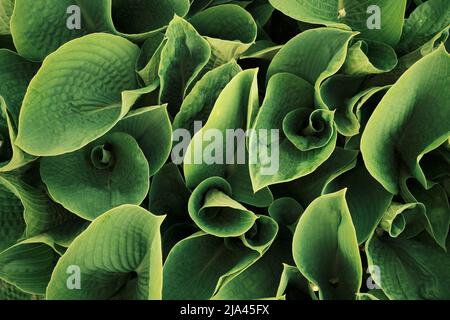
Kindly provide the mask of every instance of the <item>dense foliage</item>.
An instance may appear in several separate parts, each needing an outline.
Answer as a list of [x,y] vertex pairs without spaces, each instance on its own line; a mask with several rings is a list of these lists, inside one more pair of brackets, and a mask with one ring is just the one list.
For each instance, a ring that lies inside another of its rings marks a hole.
[[0,299],[450,299],[450,90],[450,0],[119,0],[0,0]]

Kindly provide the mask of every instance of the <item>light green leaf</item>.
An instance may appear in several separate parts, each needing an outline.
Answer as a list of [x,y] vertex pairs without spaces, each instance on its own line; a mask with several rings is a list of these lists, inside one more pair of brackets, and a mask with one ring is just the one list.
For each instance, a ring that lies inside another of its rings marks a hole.
[[126,133],[134,138],[142,151],[148,162],[151,177],[162,167],[169,157],[172,145],[172,129],[166,105],[162,106],[155,106],[136,109],[131,111],[122,119],[117,124],[110,132],[121,132]]
[[277,233],[277,225],[271,218],[264,216],[259,216],[255,223],[255,229],[239,238],[220,238],[200,232],[177,243],[171,251],[164,265],[164,278],[163,299],[172,300],[197,299],[195,300],[211,299],[218,291],[261,257],[271,245]]
[[13,12],[15,0],[0,0],[0,35],[9,35],[10,33],[10,19]]
[[179,128],[188,129],[194,135],[194,121],[201,121],[202,123],[206,123],[213,108],[220,94],[225,87],[241,70],[238,64],[233,60],[206,73],[195,85],[188,95],[184,99],[179,112],[177,114],[174,120],[173,126],[175,130]]
[[[301,33],[289,41],[274,57],[269,67],[267,74],[267,82],[274,74],[285,72],[293,74],[307,81],[314,87],[316,101],[319,107],[323,108],[327,108],[320,95],[320,87],[323,81],[337,72],[341,68],[345,61],[350,40],[356,35],[356,33],[332,28],[318,28],[305,31]],[[323,43],[327,43],[327,50],[323,50]]]
[[[139,94],[125,91],[137,88],[137,81],[135,71],[135,66],[139,52],[137,47],[128,41],[117,36],[105,34],[92,34],[72,41],[64,45],[45,59],[43,65],[28,87],[19,118],[19,131],[16,143],[20,148],[31,154],[42,156],[53,156],[77,150],[103,135],[115,125],[129,110],[139,96]],[[55,87],[59,88],[55,93]]]
[[250,230],[257,218],[255,214],[247,209],[238,202],[233,200],[231,187],[227,181],[218,177],[211,177],[199,184],[193,192],[189,200],[189,213],[191,217],[201,230],[209,234],[219,237],[234,237],[239,236]]
[[[273,184],[291,181],[311,173],[325,161],[331,154],[335,146],[337,134],[333,120],[333,112],[326,110],[314,110],[310,108],[313,103],[313,90],[310,84],[299,77],[286,73],[279,73],[270,78],[264,102],[255,121],[254,134],[250,134],[250,144],[249,157],[254,160],[250,163],[250,172],[253,188],[256,191]],[[264,134],[273,136],[274,130],[278,130],[278,137],[272,142],[270,138],[263,141]],[[274,172],[266,172],[270,165]],[[274,161],[278,164],[276,168]]]
[[18,243],[0,253],[0,278],[16,286],[24,292],[32,294],[44,295],[46,287],[50,279],[51,273],[61,255],[55,249],[54,243],[45,235],[33,237]]
[[436,148],[450,137],[450,123],[446,120],[450,118],[450,109],[445,107],[450,99],[450,94],[447,89],[450,85],[450,78],[446,76],[450,71],[450,57],[443,45],[437,50],[420,60],[400,78],[396,84],[388,91],[372,115],[364,131],[361,142],[361,151],[367,168],[371,175],[383,185],[385,189],[394,194],[399,193],[399,186],[400,168],[404,168],[425,187],[427,186],[426,178],[420,166],[419,162],[423,155]]
[[375,179],[370,176],[361,160],[360,160],[355,167],[332,180],[324,189],[323,193],[330,193],[335,192],[344,188],[348,188],[346,194],[346,199],[355,229],[359,245],[366,241],[374,231],[379,223],[392,200],[393,195],[386,191]]
[[[361,32],[361,37],[373,40],[381,41],[394,46],[399,41],[401,34],[403,25],[407,0],[347,0],[343,1],[333,0],[293,0],[289,1],[281,0],[268,0],[274,7],[289,16],[297,20],[313,24],[322,24],[328,26],[355,30]],[[368,10],[370,6],[377,6],[380,10],[380,28],[368,28],[369,21],[374,13]]]
[[[241,137],[227,134],[227,131],[234,130],[234,132],[243,131],[247,130],[252,122],[253,116],[257,112],[258,104],[257,73],[257,69],[250,69],[238,73],[225,87],[217,99],[207,122],[200,131],[197,132],[188,146],[184,160],[184,172],[186,180],[186,185],[190,188],[195,188],[201,181],[213,176],[228,177],[234,166],[243,164],[238,162],[247,159],[246,151]],[[222,142],[214,137],[209,137],[205,135],[209,133],[215,132],[222,137]],[[212,147],[214,147],[214,152],[207,152]]]
[[287,264],[283,264],[283,270],[277,291],[276,297],[286,296],[286,300],[317,300],[317,297],[314,292],[310,283],[300,272],[297,267]]
[[[61,258],[53,271],[46,293],[48,299],[109,299],[113,298],[124,299],[160,299],[162,286],[162,262],[160,233],[159,229],[164,218],[156,216],[137,206],[125,205],[113,209],[103,214],[97,219],[74,241],[66,252]],[[70,266],[79,266],[80,275],[80,290],[71,290],[67,285],[70,276],[67,272]]]
[[356,295],[359,291],[362,279],[362,268],[356,234],[345,198],[346,189],[338,192],[321,196],[310,204],[301,217],[295,232],[293,242],[293,254],[296,265],[305,277],[319,287],[319,294],[321,299],[356,299]]
[[169,113],[173,116],[177,113],[187,92],[187,89],[209,60],[211,53],[211,48],[207,41],[201,37],[191,24],[176,15],[169,25],[166,31],[167,42],[162,50],[160,63],[158,72],[161,86],[159,99],[161,103],[168,103]]
[[450,254],[435,245],[416,240],[398,239],[392,239],[384,237],[379,237],[374,235],[366,244],[366,250],[368,258],[368,264],[378,266],[379,270],[379,276],[373,276],[373,278],[382,289],[389,299],[404,300],[421,300],[450,299],[450,276],[449,272],[450,268]]
[[428,0],[416,8],[405,21],[401,38],[397,48],[401,53],[409,53],[419,48],[435,35],[445,28],[450,24],[450,3],[446,0]]
[[[141,41],[163,30],[169,23],[175,14],[183,16],[189,11],[189,0],[171,0],[162,2],[157,0],[139,0],[131,2],[123,0],[98,0],[94,1],[88,0],[43,0],[39,1],[29,0],[16,0],[16,5],[11,20],[11,32],[16,46],[20,54],[29,59],[41,61],[48,55],[67,42],[90,33],[105,32],[116,34],[134,41]],[[77,5],[80,10],[80,26],[75,23],[78,13],[72,5]]]
[[392,70],[398,64],[396,53],[393,48],[386,44],[380,42],[363,40],[360,40],[351,46],[348,52],[347,58],[340,72],[351,75],[363,75],[384,73]]
[[53,157],[46,157],[41,160],[40,172],[43,181],[46,185],[52,198],[70,211],[87,220],[93,220],[101,214],[117,206],[124,204],[134,204],[139,205],[146,197],[149,187],[149,169],[147,160],[135,139],[126,133],[116,132],[107,135],[75,152]]
[[196,30],[207,40],[211,47],[211,58],[208,64],[208,69],[212,69],[232,60],[237,60],[250,46],[256,40],[257,32],[257,26],[251,14],[244,9],[237,5],[231,4],[226,4],[211,7],[193,16],[190,21]]

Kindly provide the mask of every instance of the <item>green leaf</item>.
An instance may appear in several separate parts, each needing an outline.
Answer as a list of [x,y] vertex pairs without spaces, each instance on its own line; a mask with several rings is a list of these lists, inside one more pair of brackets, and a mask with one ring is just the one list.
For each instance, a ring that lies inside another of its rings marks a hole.
[[199,184],[193,192],[189,200],[189,213],[191,217],[201,230],[209,234],[219,237],[234,237],[239,236],[250,230],[257,218],[256,215],[231,198],[231,186],[224,179],[217,177],[211,177]]
[[287,264],[283,264],[283,270],[277,291],[276,297],[286,296],[286,300],[317,300],[317,297],[314,292],[311,286],[309,281],[301,274],[297,267]]
[[32,300],[33,296],[24,292],[13,285],[10,284],[2,280],[0,280],[0,300]]
[[[190,188],[194,188],[202,181],[209,177],[218,176],[225,178],[229,176],[234,166],[247,164],[242,160],[247,159],[247,151],[243,148],[244,144],[241,137],[227,134],[227,130],[237,132],[247,130],[252,122],[253,116],[257,111],[258,106],[257,69],[250,69],[238,73],[225,87],[217,99],[207,122],[202,129],[197,132],[188,146],[184,160],[184,172],[186,180],[186,185]],[[214,136],[209,136],[210,133],[218,133]]]
[[158,72],[161,86],[159,99],[161,103],[168,103],[169,113],[173,116],[177,113],[187,92],[187,89],[209,60],[211,54],[211,50],[207,41],[201,37],[191,24],[176,15],[169,25],[165,34],[167,42],[162,50],[160,63]]
[[149,169],[147,160],[135,139],[126,133],[116,132],[107,135],[75,152],[53,157],[46,157],[41,160],[40,172],[43,181],[46,185],[52,198],[70,211],[87,220],[93,220],[101,214],[117,206],[124,204],[134,204],[139,205],[146,197],[149,187]]
[[319,294],[321,299],[355,299],[361,285],[362,273],[362,268],[356,234],[345,198],[346,189],[338,192],[321,196],[310,204],[301,217],[295,232],[293,242],[293,254],[296,265],[305,277],[319,287]]
[[425,219],[422,219],[423,225],[428,232],[436,241],[444,250],[446,246],[446,240],[448,235],[450,224],[450,207],[447,195],[444,188],[440,184],[434,183],[429,185],[428,189],[424,189],[416,180],[405,180],[401,186],[401,192],[406,201],[411,202],[421,202],[425,207],[422,213]]
[[[316,102],[320,108],[327,108],[322,99],[320,93],[320,87],[323,81],[337,72],[341,68],[345,61],[350,40],[356,35],[356,33],[332,28],[320,28],[304,31],[289,41],[274,57],[269,67],[267,74],[267,82],[274,74],[285,72],[293,74],[307,81],[314,87]],[[327,44],[327,50],[323,50],[323,43]]]
[[384,237],[378,237],[374,235],[366,244],[366,249],[369,265],[379,266],[379,276],[373,276],[373,278],[382,289],[389,299],[406,300],[421,300],[450,299],[450,288],[450,255],[435,245],[412,239],[392,239]]
[[405,21],[401,38],[397,48],[401,53],[408,53],[417,49],[423,45],[435,35],[448,26],[450,21],[450,2],[443,0],[428,0],[416,8]]
[[[396,84],[388,91],[372,115],[364,131],[361,142],[361,151],[367,168],[373,177],[382,184],[385,189],[394,194],[399,193],[399,186],[400,168],[405,168],[410,175],[419,180],[425,188],[427,183],[419,163],[423,155],[436,148],[450,137],[450,123],[446,120],[450,118],[450,109],[444,107],[450,98],[450,94],[447,89],[450,85],[450,78],[444,76],[450,69],[450,58],[443,45],[437,50],[420,60],[400,78]],[[395,113],[391,108],[395,105]]]
[[277,292],[279,285],[279,280],[284,270],[284,263],[294,264],[291,249],[293,229],[301,214],[304,210],[296,201],[290,198],[281,198],[274,201],[268,209],[271,217],[277,222],[279,228],[277,237],[269,248],[261,258],[223,286],[214,297],[214,299],[227,300],[232,300],[261,299],[271,297],[278,297]]
[[[273,184],[291,181],[311,173],[325,161],[331,154],[335,146],[337,134],[333,120],[333,112],[326,110],[314,110],[310,108],[313,103],[313,90],[310,84],[299,77],[286,73],[279,73],[270,78],[265,99],[256,119],[254,127],[254,134],[250,134],[250,143],[249,157],[254,160],[250,164],[250,172],[254,191]],[[275,140],[279,145],[273,143],[272,139],[263,140],[264,134],[273,136],[274,130],[278,130],[279,137]],[[278,162],[278,166],[274,167],[273,159],[269,159],[268,152]],[[269,164],[272,168],[271,172],[266,172]]]
[[9,35],[10,33],[10,19],[13,12],[15,0],[0,0],[0,35]]
[[110,132],[120,132],[127,133],[135,139],[147,160],[151,176],[158,172],[168,159],[171,151],[172,143],[172,128],[167,109],[167,105],[155,106],[136,109],[131,111],[122,119],[116,125]]
[[164,264],[164,279],[163,298],[169,300],[175,300],[194,299],[199,300],[210,299],[224,286],[256,261],[265,253],[272,243],[277,233],[277,225],[270,217],[260,216],[256,221],[254,230],[238,238],[220,238],[205,234],[201,232],[193,235],[181,241],[174,246]]
[[325,187],[324,192],[329,193],[335,192],[344,188],[348,188],[346,194],[346,199],[355,229],[359,245],[365,242],[375,230],[392,200],[393,195],[388,192],[374,179],[369,174],[361,161],[359,161],[356,167],[344,173],[333,180]]
[[282,184],[272,186],[271,188],[276,196],[287,196],[292,197],[306,207],[316,198],[322,194],[324,189],[334,178],[355,167],[358,153],[358,151],[348,150],[338,147],[336,147],[330,157],[312,173],[293,181]]
[[[112,298],[125,299],[160,299],[162,284],[162,260],[160,234],[159,229],[164,218],[153,215],[144,209],[133,205],[125,205],[113,209],[103,214],[90,225],[72,244],[58,262],[52,274],[46,293],[48,299],[108,299]],[[80,275],[80,289],[72,290],[67,286],[70,280],[68,272],[70,266],[79,266]]]
[[16,131],[15,126],[6,105],[6,103],[0,95],[0,172],[9,172],[21,168],[35,159],[36,158],[25,153],[15,145],[16,137]]
[[6,106],[12,117],[14,126],[17,126],[18,119],[20,110],[24,96],[30,81],[36,73],[40,65],[29,61],[23,58],[16,53],[6,49],[0,49],[0,95],[5,100]]
[[0,252],[9,247],[15,243],[21,238],[25,231],[26,226],[23,215],[23,207],[21,201],[9,190],[1,184],[1,179],[0,181],[0,224],[2,227],[0,230]]
[[205,124],[220,94],[226,86],[241,70],[236,61],[231,61],[208,72],[198,81],[188,95],[184,99],[180,109],[174,120],[173,126],[175,130],[181,128],[188,129],[194,135],[194,121],[200,121]]
[[256,40],[257,32],[257,26],[251,14],[244,9],[237,5],[231,4],[226,4],[211,7],[193,16],[190,20],[195,29],[207,40],[211,47],[211,58],[208,64],[209,69],[219,66],[232,60],[237,60],[250,46]]
[[133,38],[140,39],[146,34],[151,34],[151,31],[155,31],[160,30],[167,26],[174,16],[174,15],[183,16],[187,14],[190,6],[189,0],[171,0],[162,2],[157,0],[136,0],[130,3],[128,0],[114,0],[109,2],[111,2],[112,20],[113,18],[115,29],[124,35],[129,35]]
[[[0,184],[9,191],[9,193],[13,194],[17,200],[11,200],[18,205],[18,199],[23,207],[23,217],[26,227],[24,236],[28,238],[46,233],[49,233],[49,239],[59,245],[66,246],[70,243],[80,228],[83,228],[85,221],[79,218],[52,201],[47,194],[41,181],[34,182],[26,181],[36,173],[29,171],[24,173],[25,178],[9,174],[4,174],[0,175]],[[63,235],[58,233],[62,230]]]
[[18,243],[0,253],[0,278],[14,285],[26,293],[44,295],[46,290],[46,287],[50,279],[51,273],[61,255],[55,249],[54,243],[45,235],[33,237]]
[[420,233],[425,229],[425,224],[424,220],[425,214],[425,208],[423,204],[419,203],[411,203],[403,204],[392,202],[382,219],[380,223],[380,227],[389,234],[392,238],[396,238],[400,236],[403,238],[411,238],[418,235]]
[[135,71],[135,66],[139,52],[137,46],[117,36],[105,34],[91,34],[67,43],[46,58],[42,67],[29,85],[23,104],[19,121],[19,131],[16,143],[20,148],[31,154],[42,156],[52,156],[74,151],[86,145],[110,130],[128,111],[138,97],[135,93],[125,91],[137,88],[137,81]]
[[[29,59],[41,61],[49,54],[53,52],[65,43],[90,33],[105,32],[116,34],[134,41],[141,41],[163,30],[169,23],[175,14],[183,16],[189,11],[189,0],[173,0],[161,2],[157,0],[137,0],[132,3],[122,0],[99,0],[95,1],[87,0],[44,0],[40,1],[24,0],[16,0],[16,5],[11,20],[11,32],[16,46],[20,55]],[[74,24],[78,12],[72,8],[73,4],[80,8],[80,26]]]
[[341,72],[351,75],[361,75],[385,73],[391,71],[398,63],[396,54],[393,48],[381,42],[360,40],[351,46],[348,52],[347,58],[342,68]]
[[137,65],[137,71],[140,77],[146,85],[150,85],[155,81],[159,81],[158,72],[161,57],[161,53],[167,41],[164,37],[164,33],[158,32],[149,37],[144,43],[141,48],[141,53],[138,60]]
[[[307,0],[294,0],[290,1],[280,0],[268,0],[274,7],[289,16],[297,20],[313,24],[321,24],[332,27],[351,29],[361,32],[361,37],[364,38],[384,42],[390,45],[394,45],[399,41],[402,31],[407,0],[401,0],[392,1],[388,0],[348,0],[344,1],[330,0],[313,1]],[[369,28],[368,24],[373,12],[368,10],[372,4],[380,8],[380,20],[381,28]]]

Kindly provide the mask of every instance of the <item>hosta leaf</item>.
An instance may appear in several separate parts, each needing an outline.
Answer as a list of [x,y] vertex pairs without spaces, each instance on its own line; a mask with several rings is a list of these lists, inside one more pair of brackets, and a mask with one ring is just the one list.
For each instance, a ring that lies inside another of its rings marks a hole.
[[217,99],[224,88],[241,70],[238,64],[234,60],[208,72],[198,81],[190,92],[183,101],[180,110],[176,116],[173,123],[174,129],[182,128],[187,129],[193,134],[194,132],[194,121],[201,121],[202,123],[206,123]]
[[272,60],[272,59],[279,51],[283,46],[281,45],[277,45],[274,43],[270,41],[264,40],[259,40],[261,41],[256,41],[241,57],[241,59],[257,59]]
[[361,293],[357,294],[357,300],[376,300],[374,301],[381,300],[389,300],[383,292],[383,291],[379,289],[375,289],[373,290],[369,290],[369,292],[365,293]]
[[[40,1],[26,0],[16,0],[16,4],[11,21],[11,30],[18,52],[23,56],[33,60],[41,60],[67,42],[90,33],[101,32],[107,32],[119,35],[134,40],[140,41],[160,31],[169,24],[174,15],[184,16],[189,11],[189,0],[173,0],[161,2],[156,0],[139,0],[131,2],[122,0],[99,0],[95,1],[87,0],[44,0]],[[76,24],[77,14],[79,14],[80,24]],[[78,6],[79,12],[73,6]]]
[[161,53],[166,43],[167,39],[164,38],[164,34],[162,32],[158,32],[149,37],[144,43],[141,48],[141,53],[138,60],[137,67],[137,71],[140,77],[146,85],[150,85],[155,81],[159,81],[158,72],[161,57]]
[[406,201],[411,202],[421,202],[426,208],[421,212],[424,214],[423,225],[430,234],[442,248],[445,248],[450,225],[450,207],[447,195],[444,188],[439,184],[430,184],[429,189],[424,189],[416,180],[412,180],[408,181],[403,181],[401,188],[402,194]]
[[[108,299],[112,298],[131,299],[160,299],[162,284],[162,263],[160,233],[159,229],[164,218],[153,215],[144,209],[136,206],[125,205],[113,209],[105,213],[93,222],[72,244],[56,265],[46,292],[47,299]],[[70,266],[79,266],[80,288],[75,290],[67,286],[70,274],[66,273]]]
[[[249,69],[238,74],[227,84],[217,99],[207,122],[200,131],[195,134],[187,149],[184,162],[184,172],[187,186],[192,189],[207,178],[214,176],[218,176],[226,178],[232,173],[234,167],[238,165],[246,165],[244,161],[247,157],[245,147],[243,140],[246,137],[232,134],[231,137],[227,132],[244,132],[250,125],[258,107],[257,69]],[[215,133],[214,137],[209,135]]]
[[214,297],[214,299],[229,300],[244,299],[259,299],[278,296],[277,291],[279,284],[279,280],[282,276],[284,264],[293,264],[291,247],[293,231],[292,229],[303,211],[303,208],[294,200],[290,198],[280,198],[273,202],[269,209],[270,216],[276,221],[279,227],[277,237],[267,251],[261,258],[223,286]]
[[287,264],[283,264],[283,271],[280,280],[276,295],[277,297],[284,296],[286,297],[286,300],[317,300],[317,297],[314,292],[311,286],[309,281],[301,274],[297,267]]
[[231,198],[232,192],[231,187],[224,179],[217,177],[211,177],[199,184],[193,192],[189,200],[189,214],[196,224],[206,233],[219,237],[234,237],[239,236],[250,230],[257,218],[256,215]]
[[54,157],[46,157],[41,160],[40,170],[42,179],[53,199],[72,212],[87,220],[92,220],[101,214],[117,206],[124,204],[140,204],[146,197],[149,187],[149,169],[147,160],[135,139],[126,133],[116,132],[107,135],[95,141],[78,151]]
[[326,106],[335,112],[335,117],[334,117],[337,129],[343,136],[351,136],[356,135],[359,131],[360,126],[357,117],[354,113],[354,105],[353,105],[355,97],[359,95],[364,79],[364,77],[360,75],[353,75],[335,74],[323,82],[323,84],[320,88],[320,94],[323,101]]
[[253,231],[239,238],[220,238],[200,232],[177,243],[171,251],[164,265],[164,279],[163,298],[171,300],[192,299],[211,299],[217,291],[261,257],[271,245],[278,230],[277,225],[270,217],[260,216],[256,221],[256,226]]
[[176,165],[169,163],[162,167],[160,171],[153,177],[149,194],[149,209],[156,214],[163,214],[167,215],[163,228],[166,225],[174,221],[180,222],[185,222],[189,220],[188,209],[188,203],[191,192],[186,187],[183,178]]
[[10,33],[10,19],[13,12],[15,0],[0,0],[0,35],[9,35]]
[[421,46],[438,33],[450,24],[450,2],[443,0],[431,0],[424,2],[414,10],[406,20],[404,26],[400,42],[397,47],[398,50],[403,53],[408,53],[413,51]]
[[[289,41],[274,57],[269,67],[267,74],[267,81],[275,74],[284,72],[291,73],[309,82],[315,88],[315,97],[319,106],[325,108],[327,108],[320,95],[320,86],[324,80],[334,74],[341,68],[345,61],[349,41],[357,34],[352,32],[337,29],[327,28],[318,28],[303,32]],[[323,43],[327,43],[327,50],[323,50]]]
[[355,167],[358,153],[358,151],[348,150],[338,147],[336,147],[330,157],[312,173],[290,182],[283,184],[275,185],[271,187],[275,195],[279,195],[292,197],[301,203],[305,207],[309,205],[313,200],[321,195],[329,182],[345,172]]
[[346,199],[355,229],[358,241],[360,244],[366,241],[374,231],[379,223],[392,200],[393,195],[388,192],[373,178],[372,178],[360,160],[356,167],[342,174],[332,181],[325,187],[324,192],[327,193],[335,192],[344,188],[348,188],[346,194]]
[[341,70],[342,73],[353,75],[361,75],[385,73],[391,71],[397,64],[397,57],[393,48],[383,43],[374,41],[360,40],[350,47],[347,58]]
[[15,145],[16,135],[16,131],[14,123],[7,108],[6,103],[0,95],[0,172],[9,172],[17,169],[24,166],[36,158],[25,153]]
[[21,238],[25,231],[26,226],[23,215],[23,207],[20,200],[9,190],[1,184],[0,185],[0,252],[9,247],[15,243]]
[[177,113],[187,92],[186,91],[189,86],[209,60],[211,53],[211,49],[207,41],[201,37],[191,24],[181,18],[176,16],[171,22],[166,31],[167,42],[161,52],[161,59],[158,72],[160,80],[161,86],[159,99],[161,103],[168,103],[169,112],[172,116]]
[[250,46],[256,40],[257,30],[257,26],[251,14],[239,6],[232,4],[224,4],[209,8],[193,16],[190,21],[196,30],[203,36],[205,36],[211,47],[211,58],[208,64],[210,69],[225,63],[233,59],[238,59]]
[[110,132],[123,132],[128,134],[134,138],[142,151],[148,162],[151,177],[162,167],[169,157],[172,145],[172,129],[171,124],[167,110],[167,106],[163,106],[156,106],[140,108],[130,111]]
[[[345,28],[350,28],[361,32],[361,37],[374,40],[385,42],[391,45],[395,45],[399,41],[402,30],[407,0],[398,0],[394,1],[386,0],[346,0],[341,2],[337,0],[294,0],[290,1],[280,0],[269,0],[274,7],[289,16],[297,20],[314,24],[321,24],[334,27]],[[380,9],[381,28],[368,28],[369,18],[374,14],[371,10],[368,14],[368,7],[375,5]],[[344,3],[344,7],[339,6],[340,3]],[[343,9],[345,13],[339,11]]]
[[39,64],[31,62],[23,58],[16,53],[6,49],[0,49],[0,96],[2,96],[5,101],[7,109],[11,113],[14,125],[17,126],[18,119],[21,106],[28,84],[39,68]]
[[389,234],[392,238],[396,238],[400,236],[403,238],[411,238],[417,235],[425,229],[426,222],[424,221],[425,215],[425,206],[420,203],[411,203],[403,204],[392,202],[382,219],[380,223],[380,227]]
[[28,293],[41,295],[45,294],[47,284],[49,282],[52,271],[61,255],[55,249],[55,244],[45,235],[30,238],[16,244],[0,253],[0,278],[16,286],[22,290]]
[[[85,221],[79,218],[67,211],[59,205],[53,202],[46,193],[41,182],[31,184],[22,177],[18,177],[10,174],[0,175],[0,184],[9,191],[9,193],[14,195],[16,199],[9,199],[17,205],[19,200],[23,209],[23,217],[26,226],[25,233],[26,238],[36,236],[45,233],[50,233],[49,239],[60,245],[64,246],[72,240],[73,234],[79,228],[81,228]],[[56,237],[58,229],[67,227],[64,225],[70,225],[71,233],[66,229],[63,236]],[[31,176],[34,174],[29,171],[24,174]],[[56,232],[56,234],[52,234],[51,232]]]
[[0,300],[31,300],[33,296],[24,292],[13,285],[10,284],[2,280],[0,280]]
[[321,196],[312,202],[305,211],[300,219],[295,232],[293,242],[293,254],[296,265],[306,278],[318,286],[321,299],[355,299],[361,285],[362,269],[355,229],[353,225],[350,213],[345,199],[346,189],[338,192]]
[[135,0],[131,2],[127,0],[113,0],[111,1],[112,19],[113,19],[115,28],[124,35],[129,35],[133,38],[142,38],[144,33],[152,33],[148,31],[159,30],[167,26],[174,16],[174,15],[183,16],[187,14],[190,5],[189,0],[171,0],[162,2],[157,0]]
[[450,98],[448,88],[450,84],[450,79],[447,75],[450,71],[450,58],[443,45],[440,48],[422,59],[406,72],[386,94],[372,115],[364,131],[361,142],[361,150],[367,168],[371,175],[383,185],[385,189],[394,194],[398,194],[399,169],[405,167],[409,174],[418,179],[423,186],[427,185],[426,180],[419,163],[423,155],[436,148],[449,138],[450,132],[450,124],[447,120],[450,116],[450,109],[445,107]]
[[[38,73],[31,82],[27,90],[19,120],[19,131],[16,143],[20,148],[31,154],[44,156],[57,155],[77,150],[101,136],[114,126],[128,111],[138,97],[132,93],[125,91],[137,88],[137,81],[135,71],[135,66],[139,52],[137,46],[117,36],[105,34],[92,34],[69,42],[47,57]],[[55,93],[55,87],[59,88]]]
[[373,278],[382,289],[389,299],[398,299],[402,300],[407,299],[415,300],[420,299],[450,299],[450,277],[449,273],[450,267],[450,254],[435,245],[413,239],[394,239],[383,237],[374,236],[366,243],[366,248],[369,265],[373,265],[379,267],[379,276],[373,276]]
[[[337,124],[339,128],[345,127],[356,129],[351,133],[352,137],[348,138],[345,144],[346,149],[360,150],[360,146],[361,136],[371,115],[387,91],[392,86],[385,86],[381,87],[374,87],[360,92],[346,102],[344,109],[338,109],[336,113],[336,121],[344,120],[344,126]],[[358,133],[355,136],[356,131],[358,129]]]
[[[250,171],[253,187],[257,191],[266,186],[278,183],[291,181],[312,172],[324,162],[332,153],[335,146],[337,133],[333,121],[333,112],[326,110],[314,110],[310,108],[313,103],[313,90],[310,84],[304,80],[291,74],[280,73],[273,76],[269,81],[266,96],[255,122],[254,129],[254,134],[250,135],[250,159],[255,159],[250,165]],[[269,162],[267,149],[272,156],[279,151],[279,163],[276,171],[266,175],[265,170]],[[268,139],[265,142],[261,140],[264,130],[269,131],[271,135],[275,129],[279,131],[279,148]]]

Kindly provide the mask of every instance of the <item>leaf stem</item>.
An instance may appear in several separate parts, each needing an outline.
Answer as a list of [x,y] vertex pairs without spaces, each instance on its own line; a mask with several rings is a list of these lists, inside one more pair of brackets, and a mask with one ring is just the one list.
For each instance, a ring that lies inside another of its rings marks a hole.
[[345,4],[344,0],[339,0],[338,7],[338,19],[344,18],[346,15]]

